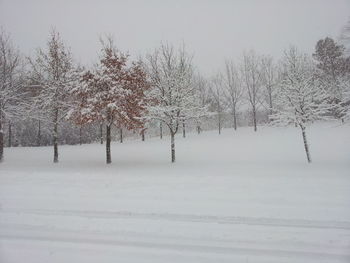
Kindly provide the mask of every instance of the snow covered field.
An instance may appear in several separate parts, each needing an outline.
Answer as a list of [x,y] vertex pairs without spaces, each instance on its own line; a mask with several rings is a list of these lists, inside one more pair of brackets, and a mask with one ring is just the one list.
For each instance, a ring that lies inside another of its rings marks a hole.
[[304,152],[300,130],[296,128],[273,128],[263,127],[255,134],[251,128],[241,128],[236,132],[227,128],[220,137],[216,131],[206,132],[200,135],[188,134],[188,138],[177,137],[177,163],[170,164],[170,138],[155,138],[145,141],[127,141],[121,145],[115,141],[112,145],[113,164],[105,165],[105,147],[98,144],[78,146],[60,146],[60,163],[52,164],[52,147],[6,149],[5,162],[0,167],[0,263],[125,262],[270,262],[350,262],[350,127],[329,123],[315,125],[308,132],[313,163],[308,165]]

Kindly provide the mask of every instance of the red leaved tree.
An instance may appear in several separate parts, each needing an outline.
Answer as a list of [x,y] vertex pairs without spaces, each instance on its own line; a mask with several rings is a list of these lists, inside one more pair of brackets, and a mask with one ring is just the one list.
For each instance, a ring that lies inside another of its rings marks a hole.
[[108,38],[106,42],[102,42],[102,48],[99,62],[94,70],[85,72],[81,75],[79,83],[72,91],[78,102],[75,108],[71,110],[70,118],[75,120],[79,125],[95,121],[104,122],[106,126],[106,160],[107,164],[111,163],[111,128],[113,124],[117,126],[122,126],[128,129],[142,129],[144,124],[143,117],[146,110],[147,99],[145,94],[149,87],[146,74],[143,69],[141,63],[132,62],[128,64],[128,56],[118,51],[115,47],[111,38]]

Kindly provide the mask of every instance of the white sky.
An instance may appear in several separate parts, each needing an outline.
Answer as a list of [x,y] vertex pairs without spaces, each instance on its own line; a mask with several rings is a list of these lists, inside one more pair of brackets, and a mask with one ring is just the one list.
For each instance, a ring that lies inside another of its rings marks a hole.
[[95,61],[99,47],[99,36],[105,34],[113,34],[119,49],[123,51],[127,51],[134,56],[142,55],[152,50],[163,41],[178,44],[185,42],[188,51],[194,54],[194,62],[203,73],[210,73],[216,71],[223,65],[225,58],[236,58],[245,50],[254,49],[261,53],[270,54],[278,58],[287,47],[291,44],[295,45],[307,52],[312,52],[317,40],[326,36],[338,37],[342,26],[346,23],[350,15],[350,0],[223,0],[196,0],[143,0],[136,1],[88,0],[0,0],[0,25],[10,32],[14,41],[25,54],[30,54],[37,47],[45,45],[51,27],[55,26],[68,46],[70,46],[76,59],[83,63],[90,63]]

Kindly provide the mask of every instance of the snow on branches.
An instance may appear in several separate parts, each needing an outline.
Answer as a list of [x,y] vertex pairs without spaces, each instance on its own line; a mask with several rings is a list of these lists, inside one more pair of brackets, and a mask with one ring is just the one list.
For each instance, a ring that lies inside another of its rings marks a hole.
[[47,50],[38,49],[35,59],[29,59],[31,67],[31,71],[29,76],[30,82],[38,87],[38,90],[33,102],[33,106],[36,111],[42,112],[41,116],[45,115],[51,116],[48,118],[43,119],[49,122],[53,127],[52,131],[54,150],[54,163],[58,162],[58,127],[61,121],[64,120],[71,106],[71,101],[69,98],[69,91],[72,87],[76,74],[73,64],[72,55],[61,39],[59,34],[56,30],[52,30],[47,45]]
[[315,67],[311,59],[305,54],[300,53],[296,48],[292,47],[289,51],[286,52],[282,65],[282,80],[278,87],[277,104],[277,112],[271,116],[272,119],[275,124],[290,124],[290,123],[305,127],[309,123],[326,118],[330,108],[328,101],[329,96],[326,90],[321,87],[315,76]]
[[326,90],[323,89],[315,76],[315,66],[311,59],[305,54],[300,53],[295,47],[291,47],[285,54],[282,64],[281,75],[282,79],[279,85],[277,94],[275,111],[277,112],[270,116],[273,124],[287,125],[288,124],[295,124],[301,128],[308,162],[311,162],[311,158],[305,132],[307,124],[317,120],[326,118],[332,105],[328,103],[329,96]]
[[148,105],[148,118],[158,120],[166,124],[170,130],[171,140],[171,160],[175,163],[175,134],[177,133],[180,123],[184,123],[186,120],[199,118],[205,114],[205,110],[202,106],[197,91],[196,87],[193,82],[193,74],[192,57],[188,55],[183,47],[176,51],[172,46],[162,44],[153,54],[147,56],[147,67],[152,87],[151,91],[148,94],[150,100],[155,102]]
[[94,70],[83,72],[80,77],[79,83],[71,92],[78,103],[70,112],[69,117],[79,124],[88,123],[94,121],[98,121],[106,123],[106,127],[107,135],[106,139],[107,155],[107,163],[111,163],[110,148],[110,133],[112,124],[125,127],[128,129],[142,129],[144,124],[143,117],[146,110],[147,99],[145,93],[149,88],[149,84],[145,73],[140,62],[136,62],[128,63],[128,56],[118,51],[115,47],[111,38],[108,38],[106,42],[102,42],[102,47],[100,59]]
[[313,56],[316,62],[317,72],[317,77],[324,89],[328,90],[329,101],[333,106],[331,113],[334,117],[341,120],[344,122],[349,106],[349,100],[346,95],[347,91],[347,82],[349,81],[350,63],[350,58],[345,56],[345,46],[336,43],[333,39],[327,37],[317,42]]
[[24,96],[23,81],[23,73],[21,59],[19,52],[13,45],[10,38],[9,34],[4,31],[0,30],[0,163],[3,159],[4,137],[4,128],[5,120],[12,121],[22,115],[22,110],[24,106]]

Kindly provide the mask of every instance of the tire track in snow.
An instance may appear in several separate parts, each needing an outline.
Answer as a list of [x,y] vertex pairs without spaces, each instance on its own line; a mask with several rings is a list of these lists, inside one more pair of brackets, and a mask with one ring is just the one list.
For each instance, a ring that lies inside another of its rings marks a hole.
[[332,229],[350,230],[350,222],[344,221],[324,221],[318,220],[296,219],[267,218],[251,217],[246,217],[238,216],[240,217],[224,216],[201,215],[187,214],[163,213],[143,213],[123,211],[93,211],[83,210],[85,211],[69,210],[29,209],[19,210],[21,209],[8,209],[4,210],[0,210],[0,213],[9,214],[28,214],[50,216],[72,216],[88,218],[99,218],[112,219],[125,218],[136,219],[159,220],[193,222],[228,224],[256,225],[259,226],[284,227]]
[[232,246],[213,244],[183,244],[181,240],[176,240],[179,242],[166,242],[143,239],[144,240],[129,240],[121,239],[116,236],[107,233],[81,232],[62,230],[54,230],[39,226],[33,226],[27,227],[19,225],[1,225],[0,239],[5,240],[18,240],[31,242],[35,241],[40,242],[58,242],[69,243],[77,245],[82,245],[87,244],[108,246],[129,247],[144,249],[152,249],[174,251],[185,253],[223,254],[236,256],[239,255],[259,256],[278,258],[280,257],[285,258],[306,259],[314,261],[317,260],[329,260],[329,262],[349,262],[350,258],[350,254],[337,254],[325,252],[303,251],[292,249],[270,249],[254,247]]

